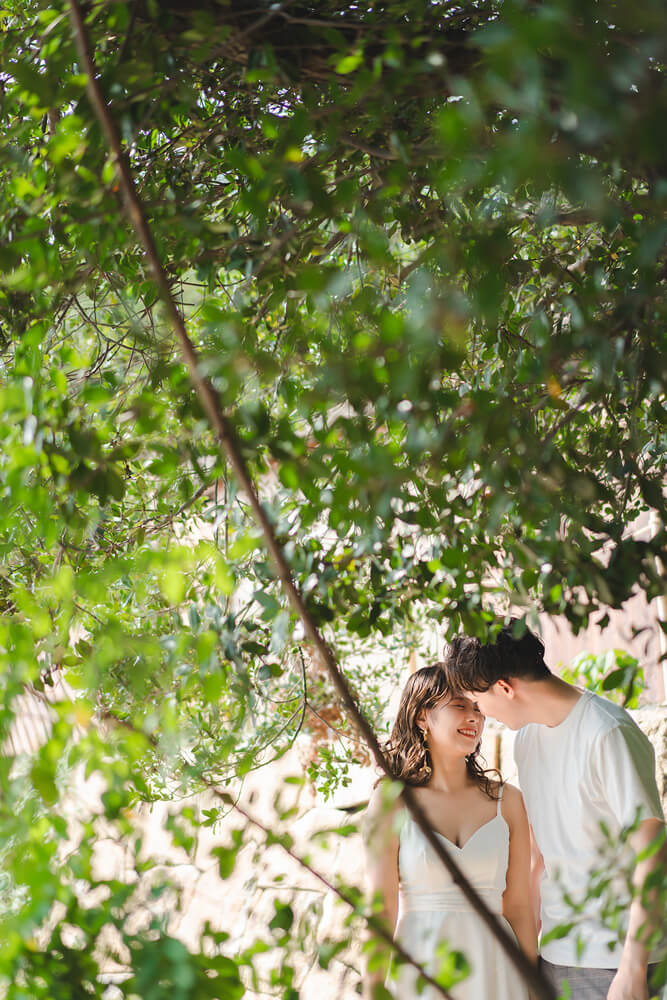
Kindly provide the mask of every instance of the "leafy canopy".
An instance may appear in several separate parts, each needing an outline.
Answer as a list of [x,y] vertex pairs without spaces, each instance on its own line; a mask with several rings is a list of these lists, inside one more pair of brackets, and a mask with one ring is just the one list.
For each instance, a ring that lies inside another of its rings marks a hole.
[[[334,643],[365,710],[380,725],[385,687],[400,668],[400,649],[424,643],[434,628],[484,634],[497,609],[514,606],[566,614],[576,631],[606,607],[620,608],[637,586],[651,599],[663,589],[655,558],[664,548],[664,529],[648,542],[623,537],[637,513],[663,510],[665,297],[665,12],[664,3],[483,2],[176,3],[92,2],[85,7],[100,83],[123,136],[139,195],[205,372],[221,396],[313,618]],[[310,776],[331,792],[363,751],[295,622],[171,338],[145,258],[127,224],[111,158],[88,100],[65,5],[6,0],[1,17],[2,155],[0,162],[0,493],[2,724],[7,733],[16,696],[30,683],[43,688],[60,669],[80,692],[24,774],[1,764],[4,867],[11,880],[5,912],[20,923],[0,961],[10,995],[100,995],[96,960],[61,943],[59,922],[45,952],[31,951],[30,936],[59,900],[93,943],[111,914],[120,930],[132,894],[116,884],[98,911],[81,910],[73,880],[95,886],[89,855],[93,826],[64,866],[56,864],[57,843],[67,835],[57,808],[71,767],[79,763],[106,780],[104,812],[123,838],[131,835],[130,805],[240,776],[284,751],[305,728],[321,743]],[[125,995],[163,996],[146,969],[188,969],[180,995],[237,996],[237,973],[223,963],[210,980],[198,957],[161,935],[129,945],[134,978]],[[103,740],[93,722],[102,716],[118,723]]]

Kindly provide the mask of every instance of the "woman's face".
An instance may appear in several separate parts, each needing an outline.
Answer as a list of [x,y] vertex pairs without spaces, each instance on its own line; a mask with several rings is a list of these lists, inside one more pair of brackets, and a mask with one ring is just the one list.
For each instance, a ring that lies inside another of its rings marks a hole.
[[418,720],[419,727],[427,729],[427,741],[433,750],[464,757],[473,752],[480,741],[484,723],[484,717],[476,700],[467,693],[444,699],[434,707],[421,713]]

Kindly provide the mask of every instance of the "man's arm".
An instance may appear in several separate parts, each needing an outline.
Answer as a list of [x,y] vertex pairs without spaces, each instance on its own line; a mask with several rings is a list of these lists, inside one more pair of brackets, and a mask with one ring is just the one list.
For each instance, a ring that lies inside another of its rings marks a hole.
[[667,845],[665,841],[665,823],[657,818],[645,819],[629,841],[636,855],[642,854],[658,837],[662,839],[661,848],[637,863],[633,880],[636,892],[630,908],[628,929],[617,973],[613,980],[606,1000],[648,1000],[647,973],[649,950],[646,946],[653,932],[659,928],[662,916],[659,910],[659,898],[657,889],[644,890],[647,878],[661,867],[664,873],[667,863]]

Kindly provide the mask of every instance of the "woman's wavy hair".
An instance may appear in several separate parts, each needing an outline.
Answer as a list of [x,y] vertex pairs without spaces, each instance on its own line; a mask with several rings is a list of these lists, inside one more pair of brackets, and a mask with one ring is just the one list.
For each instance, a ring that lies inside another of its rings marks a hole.
[[[422,710],[429,710],[445,699],[450,700],[462,692],[450,685],[442,661],[418,670],[410,676],[403,690],[397,715],[388,741],[384,749],[393,776],[411,786],[417,787],[426,785],[430,779],[432,768],[431,754],[417,721]],[[497,770],[483,768],[480,756],[480,743],[465,759],[468,774],[486,795],[494,800],[498,800],[502,779]]]

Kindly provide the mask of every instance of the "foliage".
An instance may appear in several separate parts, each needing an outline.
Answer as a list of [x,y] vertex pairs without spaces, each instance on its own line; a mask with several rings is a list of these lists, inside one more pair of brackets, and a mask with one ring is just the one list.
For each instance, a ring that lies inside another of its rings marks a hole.
[[[639,826],[639,814],[615,836],[602,824],[600,845],[597,863],[591,873],[589,882],[576,897],[563,890],[565,917],[561,925],[554,928],[544,937],[544,943],[572,934],[579,959],[585,954],[586,944],[585,911],[590,912],[591,903],[596,908],[602,925],[607,933],[610,948],[623,944],[627,930],[627,910],[632,899],[639,896],[646,912],[663,913],[667,899],[667,873],[664,862],[657,864],[652,874],[639,889],[634,882],[634,855],[628,842]],[[660,920],[650,936],[645,926],[640,929],[639,935],[653,956],[660,956],[661,967],[656,972],[664,984],[665,929]],[[661,831],[637,856],[642,861],[664,850],[665,832]]]
[[597,655],[583,652],[574,657],[570,664],[561,671],[562,678],[573,684],[579,683],[598,694],[616,701],[626,708],[637,708],[640,696],[644,686],[644,672],[636,657],[620,649],[613,649]]
[[[663,589],[656,558],[664,549],[664,528],[649,542],[624,537],[627,523],[647,508],[662,513],[664,472],[665,200],[663,124],[666,107],[664,5],[476,0],[455,6],[432,0],[368,4],[104,2],[85,5],[101,85],[123,136],[139,194],[203,367],[221,397],[312,616],[336,649],[367,715],[381,727],[385,691],[406,648],[425,648],[432,630],[485,632],[499,609],[564,613],[577,631],[607,607],[620,608],[638,585],[650,600]],[[85,827],[78,850],[61,860],[69,832],[59,809],[77,766],[105,782],[100,815],[131,841],[133,806],[243,777],[311,731],[322,748],[309,769],[323,790],[333,793],[358,749],[357,737],[291,612],[171,339],[149,270],[126,221],[108,151],[87,97],[65,5],[7,0],[1,12],[2,157],[0,161],[0,498],[1,733],[8,733],[16,697],[29,685],[45,688],[63,671],[78,698],[60,709],[49,741],[23,770],[1,764],[3,868],[7,875],[0,974],[11,997],[56,994],[64,974],[68,995],[95,995],[95,953],[73,953],[60,926],[71,920],[93,941],[100,921],[121,927],[125,905],[112,886],[98,910],[84,911],[78,892],[97,887],[89,864],[96,824]],[[162,926],[128,944],[129,995],[203,994],[202,956],[183,951]],[[229,947],[219,940],[201,945],[221,954],[215,996],[236,996]],[[288,962],[273,988],[295,991]]]

